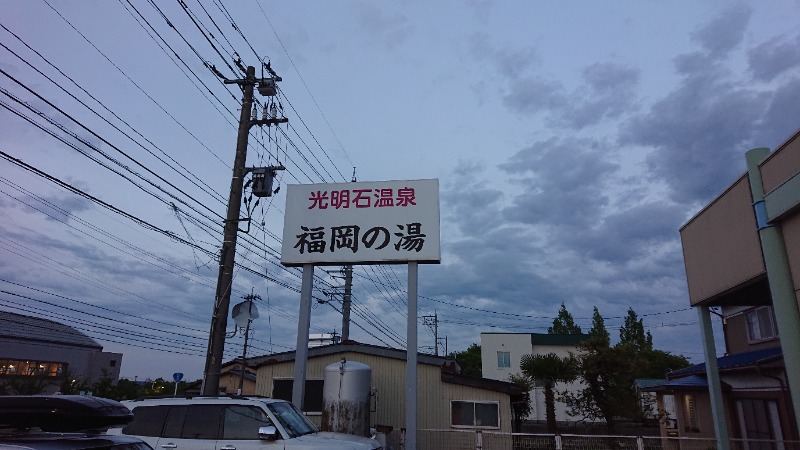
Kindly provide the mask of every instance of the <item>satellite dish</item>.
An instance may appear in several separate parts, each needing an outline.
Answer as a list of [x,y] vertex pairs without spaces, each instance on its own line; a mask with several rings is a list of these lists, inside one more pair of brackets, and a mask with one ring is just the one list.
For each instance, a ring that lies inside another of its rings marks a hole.
[[250,300],[245,301],[235,305],[232,310],[232,317],[237,326],[241,327],[245,327],[248,322],[259,317],[259,314],[256,306],[254,302]]

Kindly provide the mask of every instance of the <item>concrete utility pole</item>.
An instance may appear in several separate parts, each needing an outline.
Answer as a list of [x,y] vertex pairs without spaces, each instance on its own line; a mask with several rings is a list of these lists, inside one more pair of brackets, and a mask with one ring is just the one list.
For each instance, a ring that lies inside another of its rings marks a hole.
[[434,332],[434,350],[435,356],[439,356],[439,348],[438,325],[438,314],[436,313],[433,315],[425,316],[421,316],[425,325],[431,326]]
[[346,265],[344,268],[345,282],[343,298],[342,313],[343,314],[342,321],[342,341],[349,340],[350,318],[352,291],[352,283],[353,265]]
[[[272,78],[255,79],[255,67],[247,66],[245,79],[230,80],[225,79],[224,84],[237,84],[242,87],[243,95],[233,172],[224,230],[223,242],[220,257],[220,265],[209,338],[209,343],[205,366],[202,395],[219,395],[219,382],[230,301],[237,236],[239,226],[244,177],[248,171],[245,166],[246,160],[249,130],[254,125],[270,125],[288,122],[288,119],[273,117],[259,120],[255,117],[251,118],[254,88],[257,83],[260,94],[270,96],[275,95],[275,82],[282,80],[267,66]],[[284,170],[282,166],[268,168],[273,176],[275,170]]]

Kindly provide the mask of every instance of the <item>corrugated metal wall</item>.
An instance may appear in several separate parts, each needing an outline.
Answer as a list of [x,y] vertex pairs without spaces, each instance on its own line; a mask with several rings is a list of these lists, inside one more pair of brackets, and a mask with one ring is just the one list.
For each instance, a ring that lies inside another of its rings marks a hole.
[[[376,405],[376,411],[371,414],[371,427],[377,424],[393,426],[395,430],[405,427],[405,361],[384,357],[351,352],[341,354],[320,356],[309,359],[307,367],[307,378],[324,378],[324,369],[327,365],[340,362],[342,357],[350,361],[357,361],[368,365],[372,370],[372,386],[376,391],[376,397],[371,404]],[[483,389],[441,382],[441,367],[423,364],[418,365],[418,411],[417,422],[419,428],[450,429],[450,401],[454,400],[499,402],[500,411],[500,423],[502,431],[511,431],[510,399],[507,394]],[[294,361],[290,361],[263,366],[258,369],[256,395],[271,396],[274,378],[293,378]],[[319,415],[308,417],[319,426]]]

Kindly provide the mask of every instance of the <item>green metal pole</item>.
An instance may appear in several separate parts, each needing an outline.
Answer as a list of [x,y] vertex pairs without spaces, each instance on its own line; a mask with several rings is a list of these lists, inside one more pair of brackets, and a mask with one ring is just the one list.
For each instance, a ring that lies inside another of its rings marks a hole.
[[705,306],[698,306],[698,310],[701,327],[706,367],[706,374],[709,387],[709,391],[710,399],[718,450],[730,450],[730,443],[723,398],[717,363],[715,345],[712,326],[710,317],[709,308]]
[[777,326],[782,348],[786,374],[798,429],[800,429],[800,350],[800,312],[792,278],[785,244],[780,225],[768,223],[764,203],[765,194],[759,165],[769,156],[770,150],[766,148],[755,148],[746,153],[749,179],[763,253]]

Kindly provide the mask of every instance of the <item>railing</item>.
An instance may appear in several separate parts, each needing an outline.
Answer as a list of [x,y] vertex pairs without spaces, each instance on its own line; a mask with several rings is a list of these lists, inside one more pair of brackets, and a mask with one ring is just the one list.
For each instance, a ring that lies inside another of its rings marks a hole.
[[[421,429],[417,435],[417,450],[717,450],[717,439],[644,436],[575,435],[571,434],[554,435],[548,434],[506,433],[491,431]],[[800,450],[800,441],[752,440],[730,439],[730,450]],[[398,430],[387,435],[387,449],[404,450],[404,438]]]

